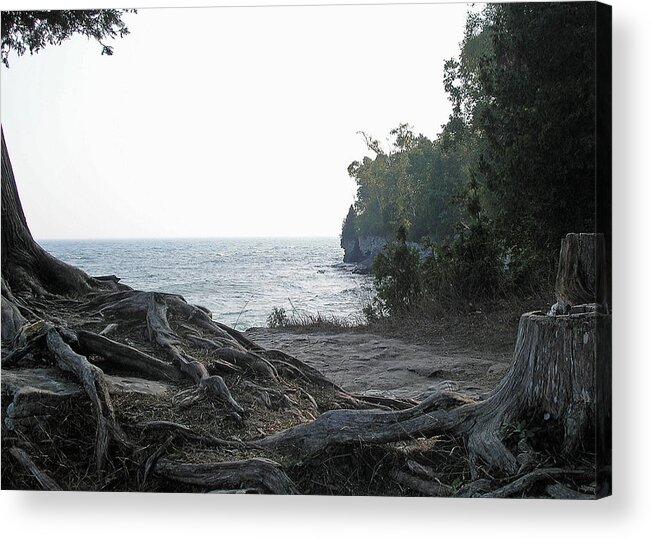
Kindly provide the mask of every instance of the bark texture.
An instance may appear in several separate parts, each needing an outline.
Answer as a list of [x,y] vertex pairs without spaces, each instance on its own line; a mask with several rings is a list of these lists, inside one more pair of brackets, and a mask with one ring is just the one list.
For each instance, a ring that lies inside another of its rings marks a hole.
[[555,288],[557,302],[564,305],[568,308],[572,306],[589,304],[598,305],[608,311],[608,265],[606,257],[606,248],[603,234],[573,234],[569,234],[562,240]]

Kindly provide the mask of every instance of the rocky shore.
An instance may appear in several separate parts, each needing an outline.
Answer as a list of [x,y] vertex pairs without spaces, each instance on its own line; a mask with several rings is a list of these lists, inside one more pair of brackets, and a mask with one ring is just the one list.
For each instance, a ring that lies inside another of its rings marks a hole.
[[344,251],[344,262],[354,264],[353,272],[362,274],[366,274],[370,273],[373,262],[378,253],[383,250],[387,242],[385,238],[378,236],[363,236],[361,237],[355,236],[352,238],[342,238],[341,245]]

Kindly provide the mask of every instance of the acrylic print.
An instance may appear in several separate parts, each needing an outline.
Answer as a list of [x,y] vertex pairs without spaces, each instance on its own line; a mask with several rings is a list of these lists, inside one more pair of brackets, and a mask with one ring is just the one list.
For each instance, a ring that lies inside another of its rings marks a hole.
[[2,489],[395,496],[594,499],[610,494],[610,352],[612,304],[610,281],[610,7],[599,3],[363,5],[20,11],[2,11]]

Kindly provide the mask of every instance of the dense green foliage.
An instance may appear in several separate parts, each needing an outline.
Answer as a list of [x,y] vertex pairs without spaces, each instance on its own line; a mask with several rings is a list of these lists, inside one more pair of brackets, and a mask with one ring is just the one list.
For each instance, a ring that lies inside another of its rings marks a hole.
[[453,117],[461,115],[470,137],[480,145],[479,160],[470,164],[476,171],[495,233],[511,248],[527,252],[542,262],[550,262],[557,250],[561,239],[567,232],[589,231],[594,229],[595,134],[595,5],[588,3],[557,3],[527,4],[488,4],[481,15],[470,19],[463,46],[474,50],[478,36],[489,35],[491,44],[478,60],[463,54],[456,68],[449,66],[448,75],[462,91],[458,94],[452,93],[455,110]]
[[358,187],[354,214],[349,214],[344,224],[344,230],[351,219],[355,217],[357,230],[363,235],[374,235],[393,238],[400,227],[404,227],[410,239],[419,240],[424,236],[439,240],[448,235],[460,214],[452,201],[461,186],[460,160],[456,152],[443,152],[439,141],[434,142],[422,135],[416,135],[404,124],[391,131],[392,142],[389,150],[385,151],[378,141],[365,136],[368,148],[375,153],[375,157],[365,157],[361,162],[355,161],[348,168],[349,174],[356,180]]
[[[595,4],[579,2],[488,4],[479,12],[470,12],[459,56],[445,63],[443,81],[452,105],[452,113],[440,136],[434,140],[413,133],[403,124],[390,133],[395,139],[389,152],[384,152],[378,142],[367,137],[367,147],[376,154],[348,167],[359,188],[353,216],[359,235],[372,234],[392,239],[401,225],[406,229],[408,238],[429,245],[429,255],[415,258],[408,274],[417,276],[420,297],[474,298],[526,293],[538,283],[551,278],[561,238],[567,233],[594,231],[596,134]],[[395,294],[381,285],[397,268],[387,267],[399,246],[393,244],[375,268],[379,297],[387,310],[395,312]]]
[[348,213],[343,223],[341,236],[342,242],[353,240],[357,237],[358,233],[355,208],[351,205]]
[[438,307],[448,309],[470,302],[496,297],[513,287],[512,277],[518,272],[507,272],[503,247],[493,233],[491,225],[482,215],[478,194],[478,184],[473,174],[463,199],[466,203],[467,220],[457,225],[455,235],[438,242],[424,241],[421,250],[406,244],[404,229],[399,229],[397,241],[388,243],[386,249],[377,256],[373,265],[374,280],[377,293],[376,300],[365,308],[365,315],[369,321],[384,315],[404,314],[415,306],[426,306],[434,301]]
[[449,303],[461,300],[483,299],[493,297],[506,289],[508,284],[503,247],[493,232],[491,224],[483,217],[479,201],[477,180],[473,175],[464,199],[466,203],[467,221],[460,224],[456,235],[432,246],[422,263],[423,287],[429,297],[435,297],[444,302]]
[[410,309],[419,299],[421,291],[421,280],[419,270],[419,252],[406,244],[406,231],[403,227],[399,227],[397,241],[389,244],[385,250],[378,254],[374,262],[374,274],[378,296],[382,301],[382,307],[390,314],[400,314]]
[[2,42],[1,47],[1,60],[8,67],[8,57],[11,50],[15,51],[19,56],[28,51],[32,54],[36,53],[48,45],[58,45],[75,34],[80,34],[98,41],[102,48],[101,54],[112,55],[113,51],[112,47],[101,42],[108,38],[123,37],[129,33],[128,29],[122,19],[123,12],[136,10],[103,9],[105,10],[58,10],[36,11],[3,11],[1,25]]

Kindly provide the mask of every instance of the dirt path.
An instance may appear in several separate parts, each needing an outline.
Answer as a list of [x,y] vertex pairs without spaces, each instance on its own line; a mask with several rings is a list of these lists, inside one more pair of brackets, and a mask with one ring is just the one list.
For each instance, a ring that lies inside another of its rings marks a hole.
[[264,328],[252,328],[246,331],[246,335],[255,342],[267,348],[278,349],[291,354],[321,371],[337,384],[350,391],[399,397],[419,398],[435,389],[446,388],[476,394],[482,393],[494,387],[509,364],[510,356],[493,352],[461,351],[457,348],[443,349],[434,346],[410,343],[401,339],[385,337],[375,334],[347,332],[335,333],[310,333]]

